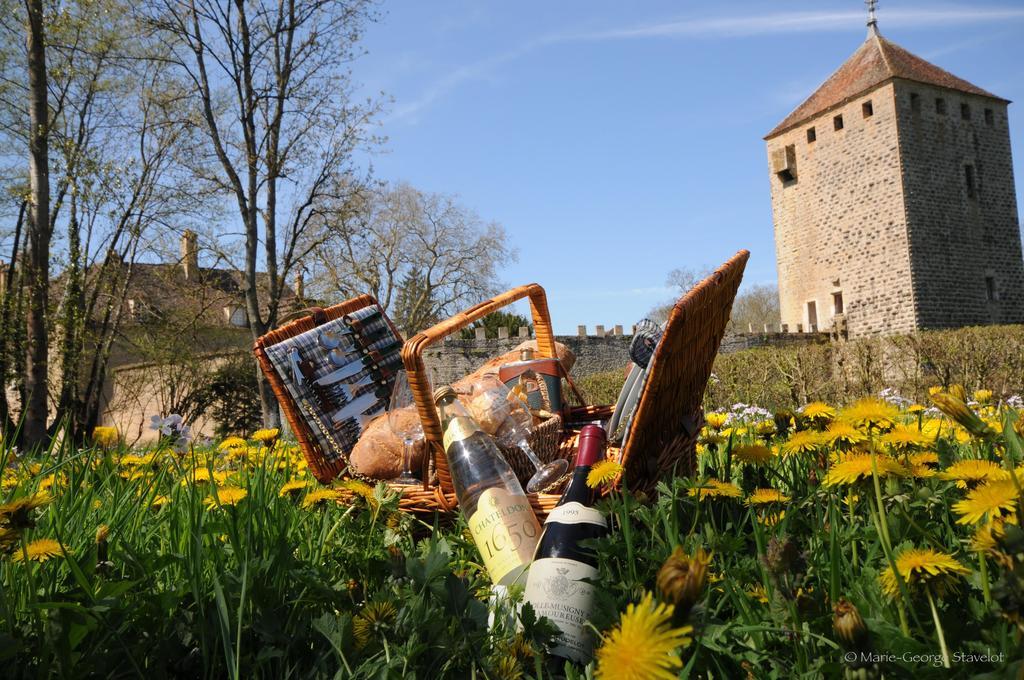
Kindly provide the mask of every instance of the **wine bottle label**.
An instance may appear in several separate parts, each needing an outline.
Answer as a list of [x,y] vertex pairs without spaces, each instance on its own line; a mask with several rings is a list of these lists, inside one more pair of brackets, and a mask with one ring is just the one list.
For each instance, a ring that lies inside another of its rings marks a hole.
[[596,568],[574,560],[559,558],[539,558],[531,564],[523,599],[531,603],[537,615],[549,618],[559,630],[552,653],[582,664],[588,663],[592,659],[594,642],[593,632],[587,625],[591,616],[594,599],[594,586],[581,580],[587,578],[596,580],[598,573]]
[[493,487],[484,491],[478,500],[477,509],[468,521],[470,531],[480,552],[493,583],[500,583],[505,576],[514,569],[528,564],[532,558],[540,533],[540,526],[526,496],[513,494],[501,487]]
[[576,524],[587,523],[607,527],[607,520],[603,514],[594,508],[586,506],[578,502],[569,502],[552,509],[544,523]]
[[481,430],[475,421],[471,418],[463,416],[457,416],[452,419],[444,433],[443,438],[443,445],[446,452],[451,444],[466,439],[476,432]]

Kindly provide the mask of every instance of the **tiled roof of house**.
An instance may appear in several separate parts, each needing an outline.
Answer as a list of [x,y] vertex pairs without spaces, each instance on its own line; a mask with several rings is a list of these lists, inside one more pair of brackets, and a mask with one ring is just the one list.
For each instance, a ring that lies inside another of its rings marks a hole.
[[[206,267],[199,267],[193,279],[187,279],[181,264],[161,263],[156,264],[134,263],[125,299],[134,301],[142,307],[143,314],[155,312],[161,314],[172,312],[184,313],[203,325],[220,326],[230,324],[225,315],[225,308],[245,307],[245,301],[242,287],[243,273],[236,270]],[[292,288],[286,285],[281,292],[280,317],[301,306]],[[260,271],[257,275],[257,287],[261,292],[260,299],[265,301],[269,290],[269,277]],[[267,309],[264,303],[261,313],[266,314]]]
[[871,31],[865,41],[852,56],[848,59],[811,95],[770,132],[765,136],[766,140],[833,107],[843,103],[893,78],[899,78],[928,84],[1000,100],[1005,100],[930,63],[881,36],[875,31]]

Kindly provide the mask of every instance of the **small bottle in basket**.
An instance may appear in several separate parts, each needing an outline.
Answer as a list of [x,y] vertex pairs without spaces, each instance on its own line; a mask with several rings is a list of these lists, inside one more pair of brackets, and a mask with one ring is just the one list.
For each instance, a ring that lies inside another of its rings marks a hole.
[[607,521],[602,513],[593,507],[597,492],[587,486],[586,479],[593,464],[604,457],[606,433],[599,425],[590,424],[583,427],[580,434],[576,465],[572,478],[558,504],[547,517],[534,561],[529,571],[524,599],[531,603],[537,615],[549,618],[560,631],[551,653],[584,665],[592,659],[594,641],[591,630],[587,626],[594,607],[594,585],[581,579],[596,580],[599,574],[593,552],[579,545],[581,540],[606,536],[608,529]]
[[513,471],[490,436],[485,433],[461,403],[452,387],[447,386],[437,389],[433,396],[440,417],[444,448],[458,501],[493,583],[504,587],[515,582],[529,566],[540,534],[540,527],[529,501]]

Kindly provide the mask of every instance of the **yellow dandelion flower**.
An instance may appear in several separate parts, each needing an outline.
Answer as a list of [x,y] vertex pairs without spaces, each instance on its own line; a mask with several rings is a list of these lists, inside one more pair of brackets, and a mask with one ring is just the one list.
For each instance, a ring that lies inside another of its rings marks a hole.
[[379,503],[374,492],[374,488],[368,484],[359,480],[353,479],[347,479],[339,483],[338,487],[362,498],[369,505],[374,508],[378,507]]
[[955,480],[959,488],[965,488],[969,485],[974,485],[979,482],[1003,479],[1008,475],[1000,466],[992,461],[970,459],[957,461],[939,473],[940,479]]
[[700,437],[700,442],[706,445],[719,445],[725,443],[726,439],[719,433],[705,427],[702,429]]
[[759,435],[766,437],[773,435],[777,432],[777,426],[773,420],[763,420],[755,424],[755,432]]
[[867,440],[866,435],[849,423],[841,421],[836,421],[829,424],[828,428],[823,434],[823,440],[831,447],[841,450],[848,450],[854,447],[854,446]]
[[806,404],[800,411],[800,415],[806,419],[816,423],[825,423],[834,419],[837,413],[835,409],[824,402],[817,401]]
[[396,617],[397,610],[394,604],[390,602],[369,602],[353,619],[353,634],[358,648],[366,647],[375,633],[384,632],[385,627]]
[[212,477],[209,469],[202,467],[193,469],[186,473],[180,482],[181,486],[187,486],[190,484],[209,483]]
[[93,442],[98,446],[105,448],[111,448],[117,446],[120,438],[118,431],[115,427],[103,426],[98,426],[93,429],[92,438]]
[[265,443],[271,443],[277,440],[280,435],[280,430],[277,428],[271,428],[269,429],[261,429],[254,432],[251,438],[254,441]]
[[973,394],[975,401],[981,404],[986,404],[992,401],[993,396],[993,392],[991,390],[983,389],[978,389]]
[[[957,577],[969,574],[970,570],[962,565],[949,554],[931,549],[910,548],[903,551],[895,559],[897,569],[911,592],[919,588],[929,588],[933,594],[941,597],[954,588]],[[891,598],[899,597],[899,584],[893,569],[889,565],[879,577],[883,592]]]
[[928,393],[930,397],[936,394],[940,393],[944,390],[943,386],[937,385],[933,385],[928,388]]
[[710,497],[720,497],[733,498],[741,496],[741,491],[735,484],[714,479],[709,479],[703,485],[691,488],[688,492],[690,496],[697,496],[700,501]]
[[247,445],[247,441],[240,437],[236,436],[232,436],[224,439],[217,447],[219,451],[228,451],[234,449],[244,449]]
[[[852,453],[842,455],[830,469],[822,483],[826,487],[831,487],[843,484],[852,484],[861,479],[867,479],[872,477],[872,454]],[[893,475],[902,477],[909,476],[910,471],[891,457],[882,455],[875,455],[875,466],[880,477]]]
[[31,527],[35,523],[31,512],[46,505],[52,501],[52,497],[46,493],[37,493],[30,496],[24,497],[13,500],[0,506],[0,522],[4,523],[15,529],[22,529]]
[[336,501],[340,498],[339,492],[334,489],[319,489],[308,493],[304,496],[301,502],[301,507],[305,509],[309,509],[322,503]]
[[909,462],[913,465],[922,465],[937,466],[939,462],[937,453],[933,451],[923,451],[910,454],[908,457]]
[[18,563],[24,560],[35,561],[41,563],[46,561],[53,557],[62,556],[63,554],[61,545],[58,541],[48,538],[44,538],[33,541],[25,546],[24,551],[16,551],[11,558]]
[[926,410],[925,406],[917,403],[913,403],[907,408],[907,412],[913,415],[917,415],[922,413]]
[[630,604],[615,628],[606,636],[596,655],[598,664],[596,677],[602,679],[629,680],[674,680],[683,666],[677,650],[691,643],[692,626],[673,627],[671,622],[674,611],[673,605],[655,603],[651,593],[646,593],[639,604]]
[[733,458],[741,462],[757,465],[767,463],[773,456],[772,451],[766,446],[759,444],[753,444],[749,445],[743,445],[733,448],[731,454]]
[[790,498],[777,489],[771,488],[758,488],[751,493],[746,500],[747,504],[752,506],[761,505],[766,505],[776,503],[784,503],[789,502]]
[[713,412],[705,414],[705,423],[713,429],[718,430],[722,428],[725,424],[728,416],[725,413]]
[[781,451],[784,457],[800,454],[813,452],[823,445],[823,439],[820,432],[808,430],[804,430],[793,433],[786,442],[782,444]]
[[211,509],[220,506],[235,506],[249,494],[246,489],[234,486],[213,486],[213,492],[204,501],[206,506]]
[[1011,479],[986,482],[969,491],[966,498],[953,504],[952,509],[961,516],[957,521],[958,524],[975,524],[985,519],[992,520],[998,518],[1005,512],[1009,513],[1014,510],[1019,495]]
[[909,427],[900,425],[895,427],[889,432],[882,436],[879,440],[882,444],[887,446],[898,452],[907,452],[923,448],[931,443],[932,439],[926,434],[914,427]]
[[744,591],[747,596],[763,604],[768,604],[769,600],[767,593],[763,585],[757,584]]
[[898,416],[898,409],[889,403],[879,399],[869,397],[857,401],[853,404],[842,410],[839,416],[841,419],[865,430],[872,429],[883,430],[891,428]]
[[970,542],[970,549],[976,552],[988,552],[996,550],[998,541],[1005,535],[1005,524],[1016,524],[1016,518],[1014,514],[1010,516],[990,521],[985,524],[978,527],[975,531]]
[[586,482],[588,487],[594,489],[603,486],[610,485],[624,470],[623,466],[616,461],[609,459],[605,459],[594,464],[588,474]]
[[294,496],[313,484],[310,480],[291,480],[282,486],[279,492],[279,497],[290,496]]
[[0,553],[8,553],[14,550],[23,533],[20,530],[6,527],[0,527]]
[[52,474],[43,478],[38,485],[38,490],[41,492],[47,492],[55,486],[63,482],[63,479],[56,474]]
[[150,508],[157,509],[162,507],[170,502],[170,498],[165,495],[156,495],[150,503]]

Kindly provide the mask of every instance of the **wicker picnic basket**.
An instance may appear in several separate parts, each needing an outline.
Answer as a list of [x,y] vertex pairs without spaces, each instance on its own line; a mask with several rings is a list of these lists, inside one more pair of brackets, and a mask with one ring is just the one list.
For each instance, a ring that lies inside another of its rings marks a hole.
[[[630,434],[622,449],[609,447],[607,454],[625,467],[621,482],[633,491],[649,490],[666,474],[691,474],[695,468],[695,442],[703,422],[702,399],[749,253],[744,249],[683,296],[673,307],[651,362],[648,377],[635,410]],[[432,399],[433,388],[424,361],[424,351],[483,317],[523,298],[529,298],[539,359],[556,357],[555,341],[544,289],[535,283],[513,289],[474,306],[406,340],[401,353],[430,454],[424,457],[423,486],[392,486],[402,493],[399,508],[413,513],[455,513],[457,501],[442,442],[440,423]],[[315,476],[323,483],[345,472],[343,463],[324,464],[324,458],[301,415],[267,359],[264,348],[375,301],[369,296],[361,296],[291,323],[258,339],[254,350]],[[573,459],[579,432],[571,424],[608,419],[614,407],[589,405],[572,408],[568,415],[555,456]],[[541,519],[558,503],[559,493],[530,494],[531,505]]]

